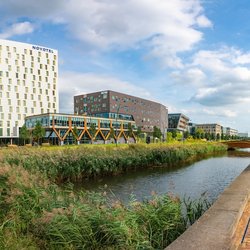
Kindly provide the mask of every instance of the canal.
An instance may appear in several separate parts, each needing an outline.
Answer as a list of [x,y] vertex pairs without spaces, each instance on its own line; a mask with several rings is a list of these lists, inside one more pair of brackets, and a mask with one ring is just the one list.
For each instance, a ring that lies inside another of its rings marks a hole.
[[228,152],[221,155],[215,155],[212,157],[188,164],[184,165],[177,165],[171,168],[163,167],[154,167],[154,168],[136,171],[116,176],[102,178],[97,180],[87,181],[81,184],[77,187],[81,190],[98,191],[107,193],[108,197],[114,200],[120,200],[127,203],[132,195],[138,200],[146,199],[150,199],[152,193],[156,193],[160,195],[169,193],[176,195],[182,198],[185,196],[194,199],[204,196],[211,202],[217,199],[218,195],[250,164],[250,149],[242,149],[244,150]]

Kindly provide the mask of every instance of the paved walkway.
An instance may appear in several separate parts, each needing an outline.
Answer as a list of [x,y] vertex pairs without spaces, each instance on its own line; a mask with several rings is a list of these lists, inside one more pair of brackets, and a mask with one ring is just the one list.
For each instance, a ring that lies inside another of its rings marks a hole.
[[247,204],[241,217],[235,232],[233,239],[233,249],[242,250],[250,250],[250,221],[249,223],[250,217],[250,199]]

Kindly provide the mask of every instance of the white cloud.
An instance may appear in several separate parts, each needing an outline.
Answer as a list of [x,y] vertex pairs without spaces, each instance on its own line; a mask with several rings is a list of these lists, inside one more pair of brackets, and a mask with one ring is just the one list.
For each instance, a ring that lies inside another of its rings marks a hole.
[[172,67],[183,67],[181,60],[177,53],[191,50],[202,38],[203,34],[197,29],[212,26],[211,21],[207,19],[199,0],[191,0],[187,1],[179,0],[173,0],[169,1],[163,0],[133,0],[125,1],[103,0],[86,0],[82,1],[76,0],[58,0],[50,1],[46,0],[42,1],[25,0],[21,1],[17,0],[9,0],[8,3],[2,2],[0,5],[1,10],[8,10],[11,16],[20,17],[25,15],[34,18],[49,20],[56,23],[60,22],[65,24],[69,31],[74,37],[99,49],[122,48],[135,48],[138,46],[144,46],[151,56],[162,59],[162,65]]
[[123,81],[114,77],[104,75],[100,75],[89,73],[65,72],[60,75],[59,82],[60,107],[60,112],[71,113],[73,112],[73,96],[76,95],[88,93],[95,92],[102,90],[111,90],[119,92],[123,92],[131,95],[138,96],[144,98],[150,98],[150,93],[146,90],[140,87],[138,87],[126,81]]
[[31,33],[34,31],[34,25],[29,22],[22,22],[20,23],[15,23],[11,25],[11,26],[7,28],[1,33],[0,34],[0,38],[5,39],[12,37],[16,35],[22,35],[26,34]]
[[224,47],[216,51],[205,50],[199,51],[192,57],[192,61],[190,64],[186,64],[184,68],[171,74],[171,76],[175,83],[184,85],[188,85],[195,89],[195,92],[190,99],[191,101],[199,103],[206,106],[222,106],[240,103],[249,103],[250,89],[250,67],[249,69],[250,56],[250,52],[243,52],[234,48]]
[[197,21],[197,22],[200,27],[204,27],[204,28],[208,27],[212,27],[212,23],[211,22],[206,16],[202,15],[200,16],[198,16]]

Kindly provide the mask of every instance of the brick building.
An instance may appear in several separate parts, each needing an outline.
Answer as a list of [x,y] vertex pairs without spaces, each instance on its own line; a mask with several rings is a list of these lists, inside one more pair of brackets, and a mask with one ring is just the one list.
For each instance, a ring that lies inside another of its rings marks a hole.
[[163,105],[159,103],[126,94],[107,90],[108,91],[103,91],[92,93],[82,95],[74,96],[74,110],[75,114],[78,114],[96,116],[106,118],[115,118],[127,120],[134,120],[137,126],[142,128],[142,131],[147,132],[152,132],[154,125],[161,129],[162,133],[166,131],[168,124],[168,112],[167,108]]

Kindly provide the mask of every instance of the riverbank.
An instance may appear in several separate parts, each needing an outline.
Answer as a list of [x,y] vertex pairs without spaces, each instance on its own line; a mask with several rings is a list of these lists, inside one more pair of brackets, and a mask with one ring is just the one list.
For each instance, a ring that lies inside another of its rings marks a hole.
[[[198,144],[174,145],[170,146],[162,145],[124,145],[120,147],[110,146],[50,148],[20,148],[1,150],[0,159],[0,249],[146,249],[162,249],[168,245],[186,230],[187,226],[192,223],[194,218],[198,218],[206,209],[206,204],[201,200],[197,202],[188,201],[186,216],[182,214],[182,203],[178,198],[165,195],[161,196],[153,195],[151,200],[139,202],[133,198],[126,207],[119,201],[110,201],[105,192],[100,193],[88,192],[74,192],[72,183],[67,186],[59,187],[55,182],[73,181],[88,177],[98,176],[104,174],[116,174],[137,167],[146,167],[154,164],[170,166],[174,161],[181,162],[196,156],[226,150],[225,146],[218,144]],[[106,166],[109,161],[108,171],[102,167],[102,163]],[[94,174],[89,170],[91,165],[95,170]]]
[[227,146],[219,143],[208,143],[187,143],[170,145],[168,144],[134,144],[118,146],[112,145],[105,145],[64,147],[32,148],[18,148],[10,150],[6,150],[2,155],[4,162],[11,165],[23,166],[27,170],[31,171],[36,170],[46,175],[49,179],[58,183],[71,182],[78,182],[87,178],[93,178],[108,175],[116,175],[131,170],[156,166],[160,166],[169,167],[175,164],[189,161],[193,159],[217,152],[226,151]]
[[181,201],[175,197],[167,196],[160,196],[153,195],[151,200],[139,202],[132,198],[130,202],[126,207],[119,201],[110,202],[106,196],[105,192],[101,193],[92,193],[84,192],[74,193],[71,186],[61,188],[49,180],[37,170],[29,171],[20,166],[0,165],[0,249],[163,249],[173,241],[182,233],[186,230],[188,224],[192,223],[194,218],[196,218],[208,208],[204,206],[203,201],[193,202],[187,201],[187,216],[183,216],[181,209]]

